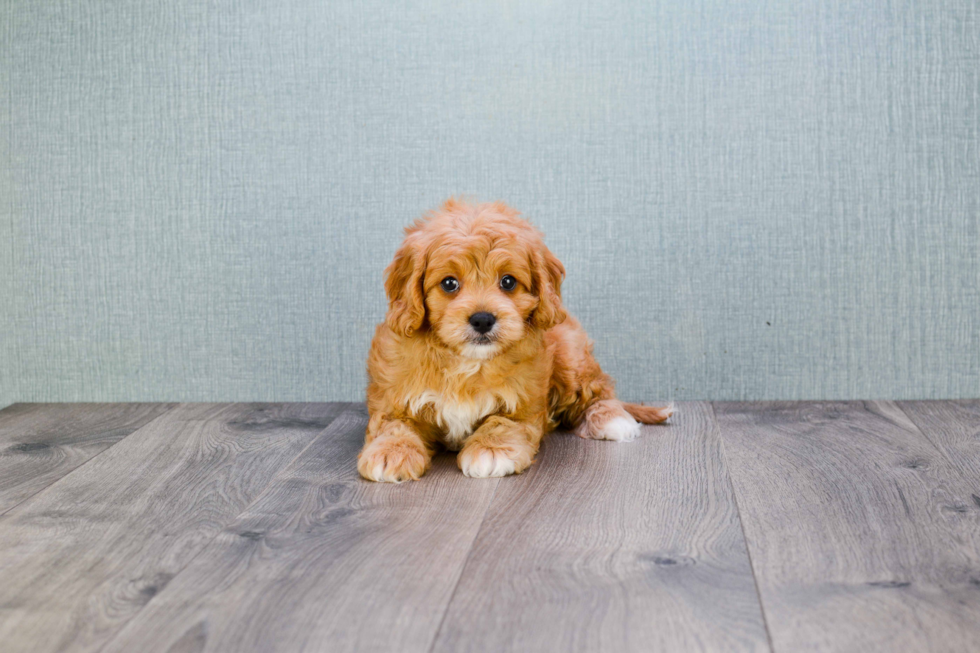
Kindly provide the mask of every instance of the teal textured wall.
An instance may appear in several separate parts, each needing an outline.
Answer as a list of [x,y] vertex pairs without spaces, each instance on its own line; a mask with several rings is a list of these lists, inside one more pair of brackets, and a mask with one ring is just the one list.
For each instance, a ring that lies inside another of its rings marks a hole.
[[620,382],[621,395],[632,399],[907,398],[980,396],[980,20],[973,0],[817,1],[472,2],[444,3],[284,1],[50,2],[7,0],[0,7],[0,402],[18,400],[355,400],[363,394],[363,363],[374,324],[383,316],[382,272],[407,222],[453,193],[509,201],[540,226],[569,271],[564,298],[595,338],[598,358]]

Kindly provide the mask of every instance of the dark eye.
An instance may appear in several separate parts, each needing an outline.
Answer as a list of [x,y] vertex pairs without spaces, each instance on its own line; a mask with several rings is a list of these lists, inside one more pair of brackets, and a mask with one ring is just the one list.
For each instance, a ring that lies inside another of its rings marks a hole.
[[509,291],[513,290],[516,287],[517,283],[516,279],[512,276],[506,275],[501,278],[500,282],[500,286],[502,290]]
[[442,280],[440,285],[444,291],[448,293],[452,293],[459,289],[459,283],[456,278],[451,277],[447,277]]

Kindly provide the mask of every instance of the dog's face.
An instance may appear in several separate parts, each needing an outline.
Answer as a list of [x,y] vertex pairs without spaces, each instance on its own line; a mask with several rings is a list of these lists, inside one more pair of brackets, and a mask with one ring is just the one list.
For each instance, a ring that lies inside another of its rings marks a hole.
[[430,254],[423,287],[430,327],[442,342],[469,358],[490,358],[525,336],[527,320],[538,305],[529,264],[515,243],[501,244],[477,236],[443,243]]
[[417,222],[406,230],[406,238],[386,272],[386,288],[389,299],[389,312],[386,320],[389,327],[407,337],[427,328],[447,347],[468,358],[488,359],[504,351],[527,335],[530,329],[548,329],[565,319],[559,289],[565,269],[543,243],[540,233],[514,211],[499,203],[474,206],[451,200],[438,211]]

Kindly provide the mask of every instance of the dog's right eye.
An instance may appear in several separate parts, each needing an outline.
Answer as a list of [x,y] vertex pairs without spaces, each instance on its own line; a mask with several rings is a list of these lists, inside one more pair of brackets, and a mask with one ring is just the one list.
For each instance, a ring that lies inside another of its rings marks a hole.
[[448,293],[452,293],[459,289],[459,283],[456,278],[451,277],[447,277],[441,281],[441,286],[444,291]]

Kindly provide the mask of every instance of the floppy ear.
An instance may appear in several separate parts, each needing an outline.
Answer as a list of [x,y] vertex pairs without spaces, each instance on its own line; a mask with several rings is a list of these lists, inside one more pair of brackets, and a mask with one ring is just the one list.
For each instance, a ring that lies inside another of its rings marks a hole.
[[423,282],[427,256],[420,237],[410,232],[385,271],[385,288],[389,303],[389,308],[385,323],[394,331],[404,336],[410,336],[423,325],[425,317]]
[[533,284],[540,301],[532,317],[532,325],[542,329],[548,329],[561,323],[566,319],[567,314],[562,305],[560,288],[565,272],[563,264],[554,256],[544,244],[535,250],[532,259]]

